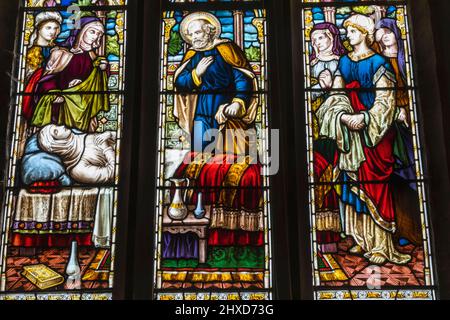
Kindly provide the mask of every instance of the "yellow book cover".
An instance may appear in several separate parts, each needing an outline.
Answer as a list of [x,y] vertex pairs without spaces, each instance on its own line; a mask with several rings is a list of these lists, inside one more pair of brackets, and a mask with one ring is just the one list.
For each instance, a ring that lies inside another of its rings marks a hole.
[[25,266],[22,275],[39,288],[39,289],[44,290],[62,284],[65,280],[63,276],[58,273],[50,268],[41,264],[39,265]]

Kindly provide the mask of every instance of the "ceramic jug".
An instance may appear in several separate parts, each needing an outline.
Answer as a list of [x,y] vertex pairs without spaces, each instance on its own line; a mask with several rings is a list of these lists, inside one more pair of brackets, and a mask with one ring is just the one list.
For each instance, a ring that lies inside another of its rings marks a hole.
[[185,205],[188,189],[186,189],[183,195],[182,191],[183,183],[186,182],[188,188],[189,186],[189,179],[169,179],[175,186],[175,192],[174,197],[168,211],[168,215],[171,219],[176,220],[184,220],[188,215],[188,210],[186,205]]

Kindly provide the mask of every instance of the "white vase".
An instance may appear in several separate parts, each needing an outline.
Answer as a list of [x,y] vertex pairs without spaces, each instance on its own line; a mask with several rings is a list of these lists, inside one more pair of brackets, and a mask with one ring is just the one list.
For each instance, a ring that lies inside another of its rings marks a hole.
[[79,279],[81,276],[81,269],[78,261],[77,242],[73,240],[71,248],[71,252],[68,264],[66,268],[66,274],[68,275],[68,279],[73,281]]
[[202,219],[205,217],[206,211],[204,208],[203,201],[203,195],[200,191],[200,193],[198,193],[197,206],[194,212],[194,216],[198,219]]

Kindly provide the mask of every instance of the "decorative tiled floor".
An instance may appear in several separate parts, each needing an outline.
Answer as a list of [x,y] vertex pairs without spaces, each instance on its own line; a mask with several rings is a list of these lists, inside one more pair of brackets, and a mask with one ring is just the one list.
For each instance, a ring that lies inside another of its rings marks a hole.
[[349,254],[348,250],[354,244],[350,238],[340,242],[338,253],[332,255],[349,279],[348,281],[334,281],[324,282],[320,285],[332,287],[341,286],[351,286],[375,288],[385,286],[417,286],[424,285],[424,267],[423,262],[424,260],[423,249],[412,245],[396,248],[401,252],[411,254],[412,258],[411,262],[406,265],[399,266],[391,263],[387,263],[381,266],[371,265],[367,259],[361,256]]
[[224,283],[220,282],[210,283],[199,283],[177,282],[163,282],[162,289],[200,289],[198,290],[205,289],[215,290],[228,289],[237,289],[235,290],[244,289],[248,290],[255,289],[264,289],[263,283],[246,283],[242,282],[232,283]]
[[[199,270],[191,269],[179,273],[179,274],[184,273],[186,274],[178,280],[164,280],[162,283],[162,289],[175,289],[222,290],[233,289],[240,290],[244,289],[249,290],[253,289],[258,290],[264,288],[263,277],[263,272],[250,272],[252,280],[245,276],[249,272],[242,272],[235,270],[234,271],[226,270],[221,271],[216,269],[211,270],[205,269]],[[199,278],[199,273],[208,273],[217,275],[221,279],[209,280]],[[174,271],[165,270],[171,273]]]
[[[67,263],[69,259],[69,249],[52,249],[40,250],[35,257],[29,257],[19,256],[19,249],[10,249],[7,260],[7,270],[6,274],[7,278],[6,290],[12,292],[16,291],[21,292],[39,291],[39,289],[24,277],[20,274],[23,270],[23,266],[40,264],[44,264],[51,268],[60,274],[64,276]],[[53,291],[76,289],[91,289],[108,288],[108,281],[82,281],[80,288],[74,288],[66,283],[51,289]],[[82,274],[89,266],[96,254],[97,249],[79,248],[78,256]]]

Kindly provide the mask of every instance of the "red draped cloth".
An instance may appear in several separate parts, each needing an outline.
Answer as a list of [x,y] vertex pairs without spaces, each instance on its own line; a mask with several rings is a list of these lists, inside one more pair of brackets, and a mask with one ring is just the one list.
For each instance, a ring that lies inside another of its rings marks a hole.
[[264,246],[264,236],[263,232],[255,232],[239,231],[220,229],[213,229],[209,231],[208,245],[213,246]]
[[[239,163],[237,155],[221,154],[212,157],[199,166],[194,182],[195,191],[187,201],[189,205],[196,205],[198,192],[202,192],[204,204],[234,210],[238,210],[242,209],[251,212],[262,212],[261,203],[263,193],[262,187],[261,172],[262,167],[259,162],[255,164],[251,163],[246,166],[238,180],[235,180],[236,184],[232,186],[227,184],[230,179],[230,171],[235,163]],[[209,234],[208,244],[212,246],[262,246],[264,243],[264,233],[259,231],[251,232],[240,230],[210,229]],[[191,152],[186,155],[185,160],[176,171],[174,178],[192,178],[188,172],[193,166],[192,162],[200,154],[195,152]],[[228,189],[223,187],[228,185]]]
[[92,233],[83,234],[57,235],[24,235],[16,233],[12,233],[11,240],[11,245],[14,247],[39,248],[70,248],[72,241],[77,241],[79,246],[84,246],[89,247],[93,246],[92,240]]
[[[234,155],[226,155],[223,154],[212,157],[203,164],[193,185],[196,189],[196,191],[188,202],[188,204],[196,204],[197,200],[197,192],[202,192],[204,204],[209,205],[216,205],[220,203],[221,194],[224,190],[224,184],[230,170],[234,163],[238,163],[238,157]],[[262,190],[261,171],[262,167],[260,163],[249,164],[235,186],[227,186],[232,190],[237,191],[231,203],[222,203],[221,205],[237,209],[256,210],[260,209],[262,194]],[[199,154],[195,152],[191,152],[185,158],[185,160],[176,171],[174,178],[187,178],[187,170],[195,158]]]
[[[358,172],[358,177],[360,181],[372,181],[377,183],[360,184],[360,187],[372,201],[383,220],[387,222],[395,222],[395,214],[391,188],[389,184],[389,180],[394,170],[395,159],[393,152],[393,148],[395,136],[394,128],[390,128],[378,144],[374,147],[368,147],[364,145],[364,152],[366,159],[362,164]],[[363,105],[358,96],[357,90],[350,90],[350,96],[351,104],[356,114],[368,109]],[[355,81],[346,86],[347,89],[356,89],[360,88],[360,84]]]
[[[337,161],[336,159],[334,164],[330,164],[320,152],[314,152],[314,167],[315,181],[327,183],[332,181],[328,179],[324,179],[322,182],[321,179],[325,172],[329,167],[333,168]],[[338,212],[339,208],[339,201],[338,196],[335,191],[333,186],[324,197],[323,201],[317,209],[319,211],[334,211]],[[316,232],[318,244],[322,244],[337,243],[340,239],[339,233],[331,231],[321,231],[319,230]],[[317,185],[316,188],[324,189]],[[335,157],[337,160],[337,152]]]
[[26,119],[30,121],[32,118],[34,113],[35,103],[34,99],[35,99],[34,95],[33,95],[36,91],[37,85],[43,74],[44,70],[45,69],[41,68],[34,72],[34,73],[30,79],[25,89],[25,93],[28,94],[24,96],[23,101],[22,114],[25,118]]

